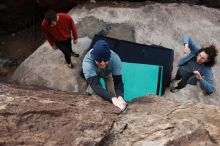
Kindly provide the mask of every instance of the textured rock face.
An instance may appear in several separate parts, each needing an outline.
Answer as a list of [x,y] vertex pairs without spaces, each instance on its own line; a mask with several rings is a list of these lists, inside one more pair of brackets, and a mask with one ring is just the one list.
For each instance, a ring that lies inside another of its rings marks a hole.
[[209,1],[205,0],[154,0],[152,1],[165,3],[172,2],[182,2],[192,4],[200,4],[212,7],[219,7],[220,6],[220,2],[217,0],[207,0]]
[[[15,81],[22,84],[30,85],[34,85],[51,88],[60,90],[64,91],[75,92],[80,92],[85,84],[80,76],[82,58],[78,58],[72,57],[72,61],[74,64],[75,68],[73,69],[68,68],[67,64],[65,64],[65,61],[64,56],[60,50],[53,50],[48,43],[46,43],[39,48],[28,58],[18,67],[13,77],[14,81]],[[89,46],[91,42],[92,41],[88,38],[81,38],[83,39],[79,39],[79,41],[78,46],[73,46],[73,50],[78,53],[82,56],[83,52],[88,49]]]
[[113,107],[111,103],[104,101],[98,97],[91,97],[79,95],[73,95],[66,93],[58,92],[50,90],[45,90],[32,88],[26,89],[19,88],[19,89],[6,85],[0,84],[0,145],[9,146],[13,145],[19,146],[17,145],[47,146],[51,145],[56,146],[67,145],[65,146],[80,145],[95,145],[99,143],[111,127],[119,111]]
[[[133,42],[135,41],[134,34],[134,27],[129,25],[125,23],[120,24],[114,23],[107,23],[102,20],[100,20],[94,17],[86,17],[81,19],[77,25],[77,29],[79,33],[79,37],[84,37],[86,36],[90,38],[93,38],[94,34],[98,33],[101,29],[105,27],[109,27],[110,29],[110,30],[107,35],[109,36],[107,37],[111,37],[123,40],[131,41]],[[74,15],[75,17],[75,14]]]
[[[220,109],[214,106],[195,103],[186,100],[199,101],[210,104],[220,105],[219,90],[219,84],[220,78],[216,75],[219,71],[219,63],[214,69],[214,77],[217,87],[217,92],[210,96],[204,96],[197,86],[189,86],[185,89],[175,94],[166,92],[165,98],[153,96],[144,97],[129,104],[127,110],[121,114],[111,103],[103,100],[99,97],[93,96],[89,97],[81,94],[49,90],[30,87],[26,88],[16,87],[0,83],[0,145],[11,146],[18,145],[30,145],[57,146],[64,145],[68,146],[77,145],[131,145],[136,146],[140,145],[151,146],[171,146],[175,145],[179,146],[215,146],[220,145]],[[80,8],[73,9],[70,13],[78,24],[82,25],[91,21],[95,23],[89,27],[95,26],[100,23],[91,34],[81,33],[79,43],[76,51],[81,54],[87,49],[92,40],[86,37],[96,32],[103,24],[111,25],[113,29],[109,36],[127,40],[133,40],[139,43],[150,44],[160,44],[175,50],[175,65],[179,56],[182,55],[179,40],[183,34],[188,33],[201,45],[213,42],[219,46],[220,32],[220,14],[219,10],[204,7],[172,4],[151,4],[137,8],[115,8],[101,7],[92,9]],[[59,50],[53,51],[47,42],[35,52],[19,67],[14,76],[14,80],[22,84],[43,86],[66,91],[77,92],[76,84],[80,84],[78,91],[82,91],[82,84],[84,83],[79,77],[80,66],[72,70],[66,67],[64,63],[64,58]],[[72,58],[75,64],[79,65],[82,58]],[[184,103],[175,103],[166,99],[185,101]],[[85,26],[81,31],[87,31],[92,30]],[[124,28],[128,29],[130,35],[126,35]],[[118,26],[124,26],[117,30]]]
[[118,119],[114,124],[113,127],[106,138],[105,145],[124,146],[129,145],[140,146],[138,145],[151,146],[170,146],[174,145],[183,146],[200,146],[204,145],[215,146],[219,145],[220,141],[216,138],[220,136],[220,129],[219,125],[220,119],[220,113],[214,106],[204,107],[203,105],[192,103],[173,103],[162,98],[154,97],[145,97],[138,100],[129,106],[124,114],[120,115]]
[[72,95],[68,93],[31,87],[18,87],[1,83],[0,88],[0,145],[9,146],[29,145],[38,146],[58,146],[63,145],[67,146],[84,145],[98,145],[125,146],[129,145],[136,146],[189,146],[218,146],[220,143],[220,109],[213,106],[198,104],[190,102],[184,103],[176,103],[166,100],[165,98],[154,96],[143,97],[129,104],[126,111],[120,114],[118,110],[110,103],[103,100],[99,97],[94,96]]

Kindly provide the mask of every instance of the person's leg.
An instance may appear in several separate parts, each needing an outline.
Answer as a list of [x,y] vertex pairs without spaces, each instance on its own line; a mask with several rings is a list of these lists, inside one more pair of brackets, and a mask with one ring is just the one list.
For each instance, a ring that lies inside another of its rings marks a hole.
[[55,42],[56,45],[63,53],[67,64],[71,66],[68,66],[72,68],[73,66],[71,60],[71,52],[66,42],[64,41],[59,41]]
[[175,83],[176,81],[181,79],[180,68],[180,66],[177,70],[177,71],[175,76],[171,78],[170,87],[171,89],[174,88]]
[[112,96],[116,97],[116,93],[115,92],[113,79],[112,75],[110,75],[106,78],[103,78],[105,82],[105,85],[107,90]]
[[178,82],[177,86],[174,88],[179,89],[180,89],[184,88],[187,84],[187,80],[190,78],[183,78],[179,81],[181,82]]
[[176,88],[175,86],[171,86],[171,87],[170,91],[172,92],[176,92],[180,89],[184,88],[187,84],[188,79],[192,76],[193,76],[193,73],[189,73],[184,70],[184,69],[185,68],[180,66],[178,69],[178,71],[177,71],[175,79],[178,80],[180,80],[177,84]]
[[79,54],[75,53],[72,49],[72,46],[71,39],[68,39],[66,42],[67,45],[70,52],[71,52],[71,56],[78,57],[79,57]]
[[70,37],[69,39],[65,41],[65,43],[67,46],[68,51],[71,53],[74,52],[72,50],[72,46],[71,39]]
[[176,73],[174,80],[180,80],[181,78],[180,71],[180,67],[179,67]]
[[180,82],[179,81],[176,87],[174,88],[179,89],[180,89],[184,88],[187,84],[187,80],[192,76],[194,75],[192,74],[188,74],[190,73],[182,75],[182,78]]
[[176,76],[177,79],[181,79],[182,80],[178,83],[176,88],[179,89],[180,89],[184,88],[187,84],[188,79],[193,76],[193,74],[189,69],[188,65],[184,66],[180,66],[178,69]]

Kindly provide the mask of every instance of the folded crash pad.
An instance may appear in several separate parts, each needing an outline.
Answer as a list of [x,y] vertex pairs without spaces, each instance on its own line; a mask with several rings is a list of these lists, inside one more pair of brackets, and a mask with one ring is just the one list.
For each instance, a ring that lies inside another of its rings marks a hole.
[[172,49],[166,48],[161,46],[153,45],[138,44],[138,43],[121,40],[100,35],[95,35],[91,44],[90,49],[91,49],[94,43],[98,40],[102,39],[107,41],[111,49],[118,54],[122,61],[122,76],[124,84],[124,95],[126,100],[130,101],[134,98],[150,94],[159,95],[163,95],[167,86],[169,86],[171,79],[171,77],[173,66],[174,53]]

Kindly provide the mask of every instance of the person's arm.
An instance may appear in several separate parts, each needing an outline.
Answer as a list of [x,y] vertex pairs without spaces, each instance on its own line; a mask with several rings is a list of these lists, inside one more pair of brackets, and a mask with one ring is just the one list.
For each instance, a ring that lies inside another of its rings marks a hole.
[[114,86],[117,97],[120,97],[118,96],[124,97],[124,87],[122,79],[122,75],[113,75]]
[[122,63],[120,58],[116,53],[112,52],[111,56],[112,56],[111,62],[112,70],[112,75],[114,83],[115,90],[117,97],[121,97],[119,96],[123,97],[124,95],[124,87],[122,79]]
[[184,45],[183,52],[185,54],[189,54],[190,52],[190,48],[189,50],[188,44],[185,43]]
[[93,77],[89,77],[87,80],[87,81],[96,94],[102,97],[107,100],[111,101],[113,100],[111,100],[112,98],[112,97],[108,91],[107,93],[107,89],[106,91],[102,86],[98,77],[96,76],[92,76]]
[[78,39],[78,35],[76,27],[74,22],[72,18],[70,16],[70,26],[72,33],[75,45],[76,43],[77,45]]
[[210,94],[214,92],[215,92],[216,89],[215,88],[213,81],[213,76],[211,70],[210,70],[208,71],[207,71],[205,76],[201,76],[200,74],[201,78],[197,81],[199,81],[201,88],[205,90],[208,94]]
[[102,86],[100,82],[98,77],[96,76],[95,76],[88,78],[87,81],[96,94],[111,102],[117,107],[123,111],[126,107],[126,103],[121,102],[120,99],[119,99],[116,97],[112,97]]
[[43,21],[41,26],[42,28],[42,30],[46,38],[51,46],[55,49],[56,48],[54,48],[55,44],[53,40],[53,38],[49,32],[48,32],[46,27]]
[[127,104],[125,100],[124,99],[124,87],[122,79],[122,75],[113,75],[113,78],[115,90],[117,97],[117,98],[119,101],[118,107],[123,111],[124,110],[125,110]]
[[184,51],[187,51],[187,49],[190,49],[191,52],[196,53],[197,53],[200,48],[199,47],[191,38],[190,36],[186,35],[185,34],[182,38],[182,40],[181,40],[184,46]]

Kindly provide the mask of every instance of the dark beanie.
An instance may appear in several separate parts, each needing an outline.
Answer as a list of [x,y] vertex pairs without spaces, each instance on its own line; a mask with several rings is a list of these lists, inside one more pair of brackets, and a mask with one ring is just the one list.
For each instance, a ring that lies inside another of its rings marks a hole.
[[111,52],[110,53],[110,48],[108,44],[105,40],[98,40],[98,42],[97,40],[93,46],[93,50],[92,53],[94,60],[110,60]]

